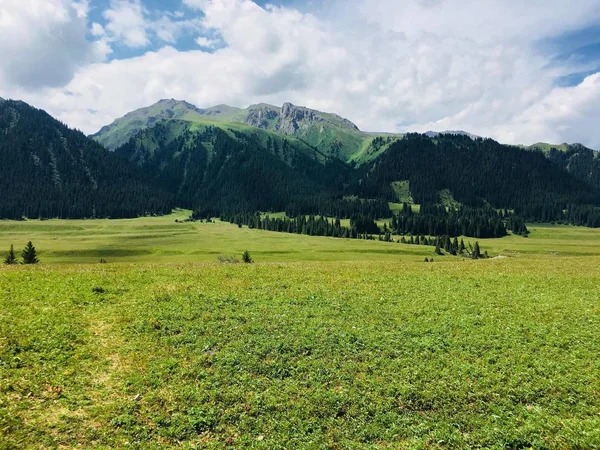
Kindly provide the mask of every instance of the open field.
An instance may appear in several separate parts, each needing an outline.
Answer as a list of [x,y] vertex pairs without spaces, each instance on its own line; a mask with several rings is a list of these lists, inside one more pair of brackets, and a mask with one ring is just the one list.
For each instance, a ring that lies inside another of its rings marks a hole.
[[[600,449],[600,230],[563,226],[530,226],[531,236],[480,240],[483,249],[508,258],[473,261],[449,256],[437,257],[434,264],[423,264],[424,256],[433,256],[433,247],[269,233],[221,223],[174,223],[189,214],[182,210],[169,217],[119,220],[0,222],[0,248],[22,248],[30,238],[38,248],[43,264],[36,266],[0,266],[0,449],[75,447],[86,448],[389,448]],[[217,255],[239,255],[247,248],[258,263],[251,265],[218,264]],[[102,257],[112,264],[97,264]]]
[[54,265],[0,269],[0,447],[162,448],[399,448],[588,449],[600,447],[600,349],[599,258],[560,258],[531,261],[523,258],[432,264],[417,262],[319,262],[228,265],[209,263],[174,265]]
[[[399,260],[420,261],[433,255],[433,247],[417,246],[358,240],[349,240],[268,232],[238,227],[227,223],[175,223],[176,219],[183,220],[190,216],[188,211],[179,211],[170,216],[122,220],[94,220],[0,221],[0,253],[4,254],[12,244],[20,251],[30,239],[35,243],[43,263],[97,263],[102,258],[110,262],[163,263],[179,263],[215,261],[219,255],[240,255],[247,248],[258,262],[311,261],[395,261]],[[568,226],[530,225],[531,237],[510,236],[500,239],[481,239],[479,244],[493,256],[501,255],[518,257],[549,256],[600,256],[600,230]],[[452,257],[443,257],[439,260],[456,260]],[[475,242],[474,238],[465,238],[465,242]]]

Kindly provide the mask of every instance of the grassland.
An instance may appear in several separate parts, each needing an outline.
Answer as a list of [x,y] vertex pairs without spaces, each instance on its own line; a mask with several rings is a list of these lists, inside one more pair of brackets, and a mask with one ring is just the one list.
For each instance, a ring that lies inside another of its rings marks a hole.
[[[36,267],[0,266],[0,448],[290,448],[525,449],[600,449],[600,231],[560,226],[531,226],[532,236],[480,241],[484,249],[507,258],[473,261],[441,256],[432,264],[422,263],[432,248],[397,244],[299,236],[242,229],[223,223],[174,223],[188,214],[182,210],[170,217],[115,221],[52,221],[0,222],[0,247],[22,247],[30,238],[38,246],[43,264]],[[218,264],[218,254],[240,254],[247,247],[258,264]],[[112,264],[97,264],[102,256]]]
[[[121,220],[92,220],[0,221],[0,252],[7,251],[12,243],[19,250],[31,239],[36,246],[43,264],[97,263],[101,258],[110,262],[163,263],[215,262],[220,255],[240,255],[247,248],[258,262],[331,261],[379,261],[383,262],[400,260],[421,261],[434,252],[431,247],[358,240],[349,240],[269,232],[238,227],[227,223],[176,223],[189,217],[189,211],[180,210],[170,216]],[[600,256],[600,230],[568,226],[530,225],[531,237],[510,236],[500,239],[481,239],[479,244],[493,256],[529,257]],[[465,238],[465,242],[475,242],[474,238]],[[449,260],[456,261],[454,257],[443,257]]]

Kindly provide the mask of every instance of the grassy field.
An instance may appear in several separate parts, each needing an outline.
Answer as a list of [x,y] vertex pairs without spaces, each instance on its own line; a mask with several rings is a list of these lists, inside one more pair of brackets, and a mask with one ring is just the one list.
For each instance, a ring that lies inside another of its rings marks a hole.
[[[243,229],[225,223],[174,223],[187,215],[184,211],[168,217],[129,220],[0,222],[0,246],[21,248],[30,238],[38,246],[43,264],[36,267],[0,265],[0,449],[45,448],[154,448],[465,449],[600,449],[600,231],[574,227],[531,226],[532,236],[480,241],[484,249],[507,258],[474,261],[445,256],[428,265],[422,260],[434,252],[430,247],[290,235]],[[247,247],[258,264],[218,264],[217,255],[239,255]],[[97,264],[100,257],[112,264]]]
[[0,324],[0,447],[211,448],[404,448],[587,449],[600,447],[600,312],[598,296],[600,258],[548,258],[543,265],[516,258],[447,264],[356,262],[267,263],[251,265],[187,264],[181,265],[82,265],[3,268],[0,272],[1,311]]
[[[20,251],[30,239],[36,245],[43,263],[98,263],[101,258],[110,262],[165,263],[180,263],[214,261],[221,255],[238,256],[247,248],[258,262],[311,261],[394,261],[399,260],[420,261],[433,255],[433,248],[427,247],[358,240],[349,240],[268,232],[238,227],[227,223],[175,223],[190,216],[188,211],[179,211],[170,216],[124,220],[57,220],[16,222],[12,221],[0,221],[0,253],[6,252],[12,243]],[[510,236],[500,239],[482,239],[479,244],[493,256],[531,257],[538,256],[600,256],[600,230],[568,226],[532,225],[530,237]],[[440,261],[445,259],[455,261],[454,257],[442,257]],[[474,238],[465,238],[465,242],[475,242]]]

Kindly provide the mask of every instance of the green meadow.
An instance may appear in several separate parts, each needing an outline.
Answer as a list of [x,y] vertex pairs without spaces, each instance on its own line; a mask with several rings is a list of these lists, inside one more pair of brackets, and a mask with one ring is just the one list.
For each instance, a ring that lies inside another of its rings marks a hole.
[[[433,248],[375,241],[351,240],[279,233],[243,228],[227,223],[180,222],[189,217],[190,211],[180,210],[169,216],[118,220],[58,220],[0,221],[0,253],[6,252],[12,243],[18,251],[32,240],[43,264],[63,264],[98,263],[101,258],[109,262],[164,263],[216,262],[219,256],[240,256],[244,250],[249,250],[257,262],[326,261],[394,261],[399,260],[420,261],[433,255]],[[529,225],[531,235],[527,238],[519,236],[510,236],[499,239],[479,239],[480,245],[492,256],[526,257],[585,256],[600,255],[600,230],[569,226]],[[443,256],[440,261],[458,260],[450,256]],[[464,238],[466,243],[475,243],[475,238]],[[282,214],[271,214],[276,217]]]
[[[189,215],[183,210],[166,217],[119,220],[0,222],[0,249],[20,249],[32,239],[43,262],[36,266],[0,266],[0,449],[67,448],[447,449],[600,449],[600,230],[563,226],[529,226],[532,235],[478,241],[493,258],[475,261],[449,256],[434,256],[433,247],[269,233],[222,223],[176,223]],[[248,248],[255,264],[221,264],[219,255],[239,257]],[[435,263],[423,263],[425,257],[435,257]]]

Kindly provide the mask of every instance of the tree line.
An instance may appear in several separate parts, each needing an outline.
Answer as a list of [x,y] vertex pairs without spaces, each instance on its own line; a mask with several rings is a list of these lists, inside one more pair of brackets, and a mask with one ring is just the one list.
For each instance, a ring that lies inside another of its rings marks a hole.
[[487,253],[482,255],[478,241],[474,246],[466,247],[463,240],[459,242],[456,237],[453,241],[449,235],[443,235],[434,237],[416,236],[411,235],[408,240],[404,235],[398,240],[394,240],[391,229],[385,223],[382,230],[373,219],[363,216],[353,216],[349,222],[349,226],[344,226],[339,218],[331,219],[322,216],[302,215],[294,218],[280,217],[273,218],[268,216],[263,217],[258,213],[239,213],[237,214],[225,214],[221,219],[241,227],[246,226],[252,229],[258,229],[268,231],[338,238],[353,239],[378,240],[388,242],[421,245],[430,245],[434,247],[436,254],[441,255],[445,253],[456,256],[464,256],[475,259],[487,257]]
[[475,208],[463,206],[456,208],[449,208],[439,205],[422,205],[419,213],[414,212],[409,204],[404,203],[398,214],[393,215],[391,225],[392,232],[399,235],[426,235],[435,236],[446,235],[451,237],[460,236],[469,236],[479,238],[499,238],[507,235],[509,229],[515,234],[527,235],[528,231],[524,220],[518,216],[507,211],[497,211],[492,208]]

